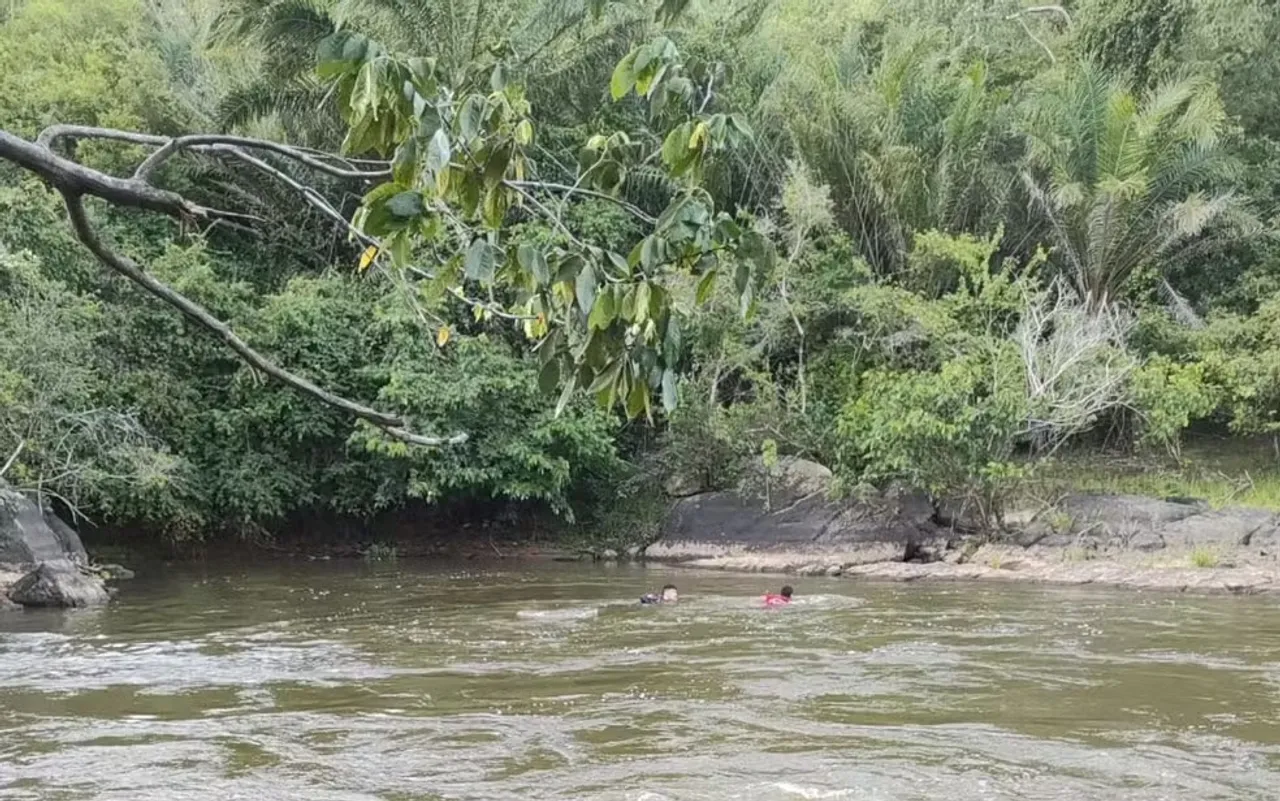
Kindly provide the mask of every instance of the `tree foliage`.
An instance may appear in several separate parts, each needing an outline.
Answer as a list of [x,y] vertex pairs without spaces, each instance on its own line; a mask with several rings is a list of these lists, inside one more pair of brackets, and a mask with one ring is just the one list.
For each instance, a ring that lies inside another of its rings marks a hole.
[[[1274,123],[1280,13],[1263,0],[1088,0],[1063,6],[916,0],[895,4],[825,0],[457,0],[25,0],[0,27],[0,121],[27,144],[54,122],[142,133],[123,142],[82,135],[53,137],[45,151],[103,177],[137,175],[127,189],[171,218],[103,202],[71,216],[100,247],[141,267],[135,275],[102,265],[66,225],[65,185],[0,162],[0,332],[0,463],[9,482],[58,494],[105,522],[142,524],[175,536],[272,531],[308,515],[370,516],[413,503],[549,509],[566,520],[609,521],[666,489],[727,488],[752,479],[758,465],[795,454],[831,464],[846,488],[902,483],[973,500],[996,522],[1002,489],[1050,451],[1108,443],[1178,452],[1184,431],[1205,427],[1240,439],[1280,436],[1280,258],[1273,221],[1280,192],[1280,139]],[[259,361],[201,334],[210,326],[158,304],[142,279],[160,282],[234,332]],[[370,414],[354,418],[265,378],[264,363]],[[420,432],[467,432],[466,442],[420,449],[394,434]]]

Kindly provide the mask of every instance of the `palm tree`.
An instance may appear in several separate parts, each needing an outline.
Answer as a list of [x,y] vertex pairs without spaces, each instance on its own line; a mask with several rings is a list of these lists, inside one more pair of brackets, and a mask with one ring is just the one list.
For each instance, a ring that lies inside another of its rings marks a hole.
[[765,132],[782,127],[793,151],[802,152],[821,182],[831,185],[838,220],[880,274],[893,274],[903,267],[915,233],[932,229],[953,233],[994,230],[1000,224],[1015,176],[1004,153],[1012,147],[1006,94],[994,86],[984,62],[947,47],[942,29],[910,27],[885,38],[864,29],[829,57],[785,65],[762,101],[756,128]]
[[1087,304],[1098,309],[1115,300],[1132,274],[1141,268],[1154,267],[1164,272],[1174,263],[1189,258],[1212,246],[1226,223],[1243,219],[1240,197],[1221,188],[1229,185],[1233,165],[1218,141],[1224,118],[1214,85],[1206,79],[1188,78],[1163,83],[1139,100],[1126,84],[1089,62],[1077,62],[1057,73],[1047,90],[1032,97],[1027,120],[1028,155],[1022,177],[1045,240],[1053,246],[1052,258]]

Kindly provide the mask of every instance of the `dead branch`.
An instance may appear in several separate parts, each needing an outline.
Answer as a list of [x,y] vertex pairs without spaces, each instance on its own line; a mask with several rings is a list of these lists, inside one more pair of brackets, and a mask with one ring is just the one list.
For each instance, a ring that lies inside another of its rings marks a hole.
[[4,476],[17,460],[23,451],[26,445],[26,440],[21,440],[14,451],[12,452],[3,465],[0,465],[0,479]]
[[1013,336],[1022,358],[1026,396],[1032,410],[1027,433],[1050,452],[1071,436],[1085,430],[1104,412],[1123,404],[1125,383],[1136,365],[1123,346],[1134,324],[1133,317],[1114,304],[1093,310],[1075,297],[1060,279],[1046,292],[1028,296],[1022,319]]
[[1010,14],[1008,18],[1019,17],[1025,15],[1046,14],[1051,15],[1055,14],[1060,15],[1068,27],[1072,22],[1070,15],[1062,5],[1051,4],[1047,5],[1027,7],[1014,14]]
[[504,184],[514,189],[521,190],[540,190],[552,193],[559,193],[569,197],[579,195],[609,202],[630,214],[640,221],[650,225],[656,225],[659,219],[649,214],[639,207],[623,199],[610,194],[581,187],[577,185],[569,185],[551,182],[520,180],[506,180]]
[[[462,443],[467,439],[465,432],[446,437],[430,437],[411,432],[403,417],[379,411],[332,393],[278,365],[249,346],[227,325],[196,303],[146,272],[137,262],[105,245],[90,223],[82,201],[85,196],[97,197],[114,205],[151,211],[182,220],[217,217],[220,213],[193,203],[177,193],[155,187],[147,179],[157,166],[178,151],[186,149],[217,153],[216,146],[256,148],[274,152],[336,177],[377,177],[383,173],[336,168],[296,149],[261,140],[215,135],[171,139],[116,130],[56,125],[43,132],[34,144],[0,129],[0,156],[46,180],[63,196],[74,233],[102,264],[117,272],[222,340],[246,363],[291,388],[334,408],[373,424],[391,436],[411,444],[433,446]],[[79,164],[54,153],[49,146],[61,138],[73,137],[106,139],[160,148],[128,179],[117,178]],[[164,151],[166,155],[160,159],[153,158]]]

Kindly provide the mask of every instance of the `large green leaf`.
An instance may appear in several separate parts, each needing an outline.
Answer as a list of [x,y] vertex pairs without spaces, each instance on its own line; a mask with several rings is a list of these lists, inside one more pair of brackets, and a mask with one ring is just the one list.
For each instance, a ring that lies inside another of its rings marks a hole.
[[713,295],[714,291],[716,279],[718,274],[716,270],[711,270],[704,274],[698,283],[696,290],[696,304],[702,304]]
[[482,238],[478,238],[473,241],[466,254],[465,261],[465,277],[469,280],[474,280],[487,283],[492,281],[494,276],[496,259],[495,249],[492,244]]
[[417,191],[406,191],[393,196],[386,204],[388,211],[397,218],[406,219],[413,218],[421,215],[424,210],[422,195]]
[[591,384],[587,387],[587,391],[593,393],[598,392],[615,384],[624,366],[624,361],[621,357],[611,362],[602,370],[596,374]]
[[545,363],[540,371],[538,380],[541,391],[549,395],[559,386],[560,376],[559,361],[555,359],[551,359]]
[[532,275],[538,286],[546,286],[550,280],[550,274],[545,256],[540,249],[529,243],[520,243],[517,252],[517,260],[521,269]]
[[559,417],[567,406],[570,401],[575,390],[575,383],[572,381],[566,381],[564,385],[556,405],[555,412],[555,416]]
[[464,102],[458,116],[459,127],[461,135],[468,142],[476,138],[482,129],[485,112],[486,100],[479,95],[472,94],[468,96]]
[[483,221],[488,228],[495,230],[501,229],[508,206],[508,194],[501,185],[492,185],[485,192],[482,208]]
[[618,62],[612,75],[610,86],[611,95],[615,101],[619,100],[629,92],[636,83],[636,72],[635,65],[638,51],[633,50]]
[[671,315],[668,320],[664,335],[663,350],[663,361],[669,367],[674,367],[678,362],[681,354],[682,344],[682,336],[677,316]]
[[350,30],[339,30],[325,37],[317,45],[316,59],[317,63],[316,70],[318,76],[323,79],[330,79],[354,70],[364,61],[372,45],[367,38]]
[[648,405],[648,396],[649,392],[647,384],[642,381],[634,381],[626,398],[626,412],[629,418],[635,418],[645,411]]
[[677,379],[676,373],[669,368],[663,371],[661,382],[662,386],[662,397],[665,410],[669,413],[675,410],[678,404]]
[[414,176],[417,171],[418,155],[418,139],[411,137],[403,142],[396,150],[392,165],[393,180],[404,185],[408,185],[412,183]]
[[575,291],[578,304],[584,314],[588,313],[593,307],[596,295],[597,281],[594,269],[590,264],[584,264],[575,279]]
[[607,289],[598,294],[591,309],[588,321],[588,326],[593,329],[601,329],[606,328],[613,322],[616,313],[614,293]]
[[449,165],[452,155],[451,146],[447,132],[443,128],[439,128],[433,134],[427,147],[426,168],[432,174],[438,173]]

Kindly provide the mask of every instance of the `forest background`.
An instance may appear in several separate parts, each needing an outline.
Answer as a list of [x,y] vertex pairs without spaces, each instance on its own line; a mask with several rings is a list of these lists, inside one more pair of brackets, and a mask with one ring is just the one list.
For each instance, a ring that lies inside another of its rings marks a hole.
[[[1066,489],[1106,489],[1280,508],[1280,57],[1280,13],[1266,0],[1086,0],[1040,7],[1013,0],[698,0],[686,3],[535,0],[6,0],[0,7],[0,128],[29,141],[52,124],[76,124],[170,136],[216,131],[360,157],[405,157],[406,134],[361,129],[359,69],[378,52],[430,57],[432,80],[462,85],[483,72],[485,102],[515,115],[421,142],[423,164],[456,157],[464,134],[492,142],[502,124],[521,163],[500,165],[516,201],[472,201],[472,247],[423,227],[423,236],[389,258],[286,184],[211,157],[168,160],[164,182],[212,207],[239,209],[249,224],[192,225],[104,203],[88,211],[100,234],[288,370],[358,403],[388,409],[432,433],[466,432],[466,441],[418,447],[267,377],[206,331],[98,260],[77,238],[56,187],[0,160],[0,478],[111,536],[171,546],[350,535],[369,543],[387,519],[448,528],[463,521],[619,543],[652,537],[669,495],[732,487],[759,490],[789,456],[829,465],[845,495],[905,486],[969,504],[993,533],[1013,499],[1051,500]],[[492,255],[509,252],[512,274],[546,272],[540,246],[624,256],[655,300],[638,302],[598,266],[599,286],[570,277],[563,302],[585,332],[619,329],[618,349],[655,341],[647,363],[604,360],[586,373],[543,348],[545,317]],[[687,270],[655,236],[688,197],[734,222],[716,222],[720,282],[700,259]],[[398,228],[376,229],[367,181],[323,175],[309,178],[345,219],[396,242]],[[88,137],[75,142],[75,160],[95,170],[128,175],[147,150]],[[404,267],[425,249],[464,272],[451,287]],[[333,58],[334,42],[362,41],[366,61]],[[678,119],[654,103],[669,85]],[[297,165],[262,159],[293,177]]]

